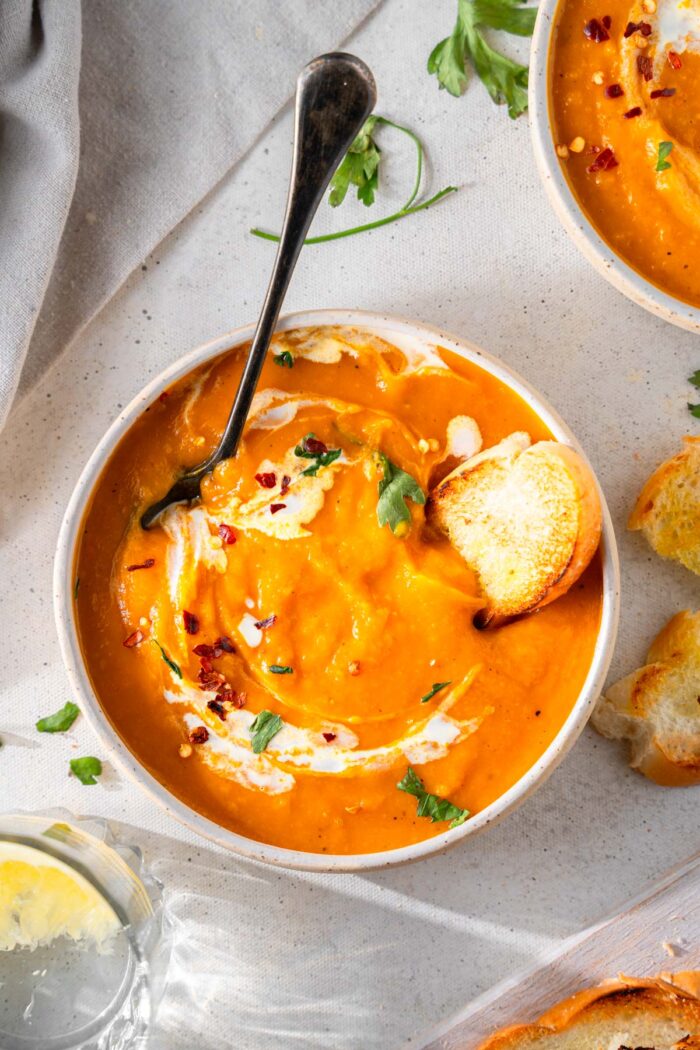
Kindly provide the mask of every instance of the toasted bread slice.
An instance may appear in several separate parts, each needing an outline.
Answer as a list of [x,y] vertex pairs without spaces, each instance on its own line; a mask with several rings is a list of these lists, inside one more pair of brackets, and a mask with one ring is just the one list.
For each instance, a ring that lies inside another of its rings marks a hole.
[[534,1024],[514,1026],[495,1035],[482,1044],[480,1050],[600,1050],[689,1050],[700,1045],[700,1000],[690,992],[664,979],[636,979],[622,978],[582,992],[552,1008]]
[[590,469],[573,449],[555,441],[541,441],[533,445],[525,432],[516,432],[461,464],[440,483],[430,496],[425,510],[429,522],[445,533],[479,578],[486,604],[479,625],[500,623],[538,608],[563,595],[581,575],[598,547],[601,529],[601,510],[596,484]]
[[700,574],[700,437],[685,436],[683,449],[675,456],[660,465],[644,485],[628,523],[630,530],[642,530],[653,549],[663,557],[677,560],[693,572]]
[[629,740],[631,747],[630,765],[658,783],[667,786],[682,786],[700,783],[700,614],[684,611],[673,617],[650,647],[646,665],[611,686],[599,701],[592,720],[596,729],[606,737]]

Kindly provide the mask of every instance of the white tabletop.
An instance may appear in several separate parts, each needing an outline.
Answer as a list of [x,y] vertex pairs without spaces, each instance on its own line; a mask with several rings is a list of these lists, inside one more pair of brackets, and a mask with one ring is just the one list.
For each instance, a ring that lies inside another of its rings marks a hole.
[[[80,719],[66,736],[38,736],[33,722],[70,699],[53,625],[51,575],[54,546],[63,508],[86,458],[119,408],[168,363],[199,343],[256,317],[274,249],[246,233],[250,225],[278,226],[285,198],[292,123],[287,110],[234,173],[167,239],[16,411],[1,442],[3,507],[2,592],[0,806],[35,810],[53,805],[109,817],[142,849],[165,884],[175,918],[175,964],[162,1015],[158,1050],[228,1047],[262,1050],[279,1046],[369,1050],[421,1045],[421,1035],[494,983],[629,896],[698,847],[697,790],[658,788],[628,769],[620,750],[588,729],[551,781],[506,822],[444,856],[402,869],[363,876],[313,876],[255,867],[194,838],[110,766],[97,787],[83,787],[66,773],[73,753],[100,753],[100,746]],[[686,377],[700,365],[700,340],[651,317],[622,298],[584,261],[559,227],[535,174],[526,118],[512,123],[475,80],[460,101],[439,90],[423,70],[430,47],[451,28],[454,4],[388,0],[347,45],[373,67],[379,86],[378,111],[419,130],[428,146],[430,192],[452,182],[461,189],[434,209],[378,231],[304,251],[289,293],[286,308],[358,307],[412,317],[453,331],[494,352],[541,389],[577,433],[599,474],[618,530],[623,576],[622,624],[612,674],[626,673],[641,662],[651,638],[673,612],[698,603],[698,579],[653,555],[640,536],[626,533],[624,521],[644,477],[699,425],[688,416]],[[392,132],[382,132],[388,189],[370,213],[350,203],[333,214],[324,204],[317,228],[375,216],[407,196],[413,176],[412,155]]]

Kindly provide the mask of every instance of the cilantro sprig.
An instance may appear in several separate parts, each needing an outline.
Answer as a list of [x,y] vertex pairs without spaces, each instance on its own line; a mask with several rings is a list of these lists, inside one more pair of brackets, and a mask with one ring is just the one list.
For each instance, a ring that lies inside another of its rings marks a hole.
[[79,706],[69,700],[63,707],[51,715],[40,718],[36,723],[36,729],[40,732],[46,732],[50,733],[59,732],[65,732],[72,726],[79,714]]
[[273,738],[283,727],[283,722],[280,716],[268,710],[262,710],[256,717],[250,726],[251,744],[253,752],[258,754],[265,750],[268,745]]
[[671,164],[667,159],[670,155],[673,149],[673,143],[669,141],[663,141],[658,143],[658,153],[656,167],[656,172],[662,172],[671,168]]
[[160,651],[163,660],[173,673],[182,680],[182,672],[179,666],[167,653],[161,644],[156,639],[152,639],[155,643]]
[[309,432],[294,449],[295,457],[313,460],[312,465],[301,471],[302,476],[316,476],[320,468],[327,466],[336,461],[343,451],[339,448],[335,449],[328,449],[324,442],[320,441],[313,432]]
[[522,0],[458,0],[457,20],[451,35],[437,44],[428,58],[428,73],[436,75],[440,86],[456,97],[464,92],[468,81],[467,66],[468,61],[487,89],[493,101],[498,104],[507,103],[509,116],[514,119],[527,110],[528,69],[492,48],[487,42],[481,30],[485,27],[524,37],[532,35],[537,12],[535,7],[521,7]]
[[102,764],[100,760],[93,756],[85,756],[70,760],[70,768],[72,772],[80,781],[84,785],[95,785],[97,782],[97,777],[101,775],[102,771]]
[[294,364],[294,359],[292,354],[289,350],[285,350],[273,356],[273,362],[280,367],[293,368]]
[[436,695],[441,690],[452,684],[450,680],[449,681],[441,682],[434,683],[429,691],[421,697],[421,703],[426,703]]
[[454,828],[465,822],[469,815],[469,811],[461,808],[448,800],[427,792],[422,782],[410,765],[403,779],[396,784],[397,788],[417,798],[418,800],[417,815],[427,817],[433,822],[450,821],[449,827]]
[[[689,377],[689,381],[696,389],[700,390],[700,369],[698,369]],[[700,403],[695,404],[688,402],[688,408],[692,416],[700,419]]]
[[[422,202],[415,203],[419,193],[422,177],[425,152],[421,139],[410,129],[378,114],[372,114],[367,120],[353,142],[330,183],[329,204],[335,208],[343,202],[351,185],[356,187],[358,199],[368,206],[374,203],[379,184],[381,151],[374,137],[376,127],[384,126],[403,133],[412,140],[416,148],[416,169],[413,187],[410,196],[402,207],[389,215],[376,220],[327,234],[305,238],[305,245],[324,243],[381,227],[390,224],[428,208],[449,194],[456,192],[457,187],[449,185]],[[254,236],[278,243],[279,235],[254,227],[250,231]]]
[[412,517],[406,502],[409,499],[420,505],[425,504],[426,498],[418,483],[411,475],[397,467],[383,453],[379,453],[380,462],[383,469],[383,477],[378,484],[377,516],[380,527],[388,524],[394,534],[405,532],[404,523],[409,523]]

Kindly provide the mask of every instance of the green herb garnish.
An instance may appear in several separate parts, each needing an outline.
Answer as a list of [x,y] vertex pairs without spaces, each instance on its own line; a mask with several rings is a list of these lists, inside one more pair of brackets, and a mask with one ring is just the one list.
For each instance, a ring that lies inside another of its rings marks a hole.
[[661,141],[658,146],[658,155],[655,172],[662,172],[673,167],[667,160],[673,149],[673,143],[669,141]]
[[507,103],[510,117],[515,118],[526,111],[528,100],[528,69],[490,47],[481,31],[482,27],[503,31],[523,37],[532,35],[537,12],[536,7],[520,7],[520,0],[458,0],[457,20],[451,35],[436,45],[428,59],[428,72],[437,76],[440,86],[455,96],[461,96],[467,84],[466,61],[470,62],[487,89],[493,101],[498,104]]
[[100,760],[92,756],[87,756],[70,760],[70,768],[74,775],[85,785],[93,785],[97,783],[96,779],[102,772],[102,764]]
[[398,789],[412,795],[418,799],[417,815],[428,817],[432,822],[445,821],[450,821],[450,828],[454,828],[462,824],[469,817],[469,811],[461,808],[448,800],[427,792],[422,782],[413,769],[409,766],[403,779],[396,785]]
[[36,723],[36,729],[40,732],[46,732],[50,733],[67,731],[72,725],[78,716],[79,712],[79,707],[75,703],[68,701],[62,708],[53,714],[39,719]]
[[429,691],[421,697],[421,703],[426,703],[436,695],[442,689],[452,684],[450,680],[445,682],[434,683]]
[[250,726],[250,730],[253,752],[257,754],[265,750],[272,739],[280,730],[283,726],[283,722],[280,716],[268,710],[263,710],[256,717]]
[[[378,184],[381,152],[373,137],[374,128],[381,126],[392,128],[408,136],[415,144],[417,153],[416,172],[412,191],[407,201],[399,210],[379,219],[332,233],[306,238],[305,244],[319,244],[378,228],[399,220],[428,208],[447,195],[457,190],[456,186],[447,186],[426,200],[416,203],[422,177],[424,154],[424,147],[418,136],[408,128],[379,115],[374,114],[369,117],[351,145],[346,156],[335,173],[330,185],[329,202],[333,208],[339,206],[345,198],[350,185],[356,185],[358,198],[368,207],[374,202]],[[279,236],[256,227],[251,229],[251,234],[266,240],[278,242]]]
[[[698,389],[700,389],[700,369],[697,369],[689,378],[689,383]],[[696,404],[688,403],[688,408],[691,414],[695,418],[700,418],[700,403]]]
[[182,679],[182,672],[178,664],[170,658],[160,643],[155,638],[153,640],[160,650],[162,658],[167,665],[178,677]]
[[411,515],[405,500],[409,499],[422,506],[427,498],[415,479],[410,475],[394,465],[383,453],[378,453],[384,474],[383,478],[378,484],[377,516],[380,527],[388,523],[393,533],[404,532],[400,525],[410,522]]
[[294,359],[290,351],[286,350],[273,356],[273,362],[281,367],[293,368],[294,364]]
[[268,667],[269,672],[275,674],[280,675],[293,674],[293,670],[292,666],[284,665],[273,664]]
[[339,458],[342,449],[328,449],[326,445],[318,439],[314,433],[310,432],[303,438],[302,442],[295,447],[295,456],[306,459],[315,460],[313,464],[301,472],[302,476],[316,476],[319,468],[327,466]]

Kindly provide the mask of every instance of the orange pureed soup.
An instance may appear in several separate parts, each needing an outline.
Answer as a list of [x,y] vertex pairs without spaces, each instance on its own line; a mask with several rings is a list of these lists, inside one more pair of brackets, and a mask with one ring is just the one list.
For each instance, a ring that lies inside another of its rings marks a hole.
[[554,136],[564,171],[574,194],[599,233],[626,262],[668,294],[700,307],[700,4],[695,0],[561,0],[553,23],[550,109]]
[[172,507],[148,533],[138,524],[142,511],[166,490],[180,467],[200,462],[219,440],[247,347],[226,353],[183,378],[148,408],[120,442],[97,485],[85,518],[76,567],[79,632],[87,667],[102,707],[127,746],[164,786],[198,812],[249,838],[299,850],[347,854],[391,849],[433,836],[449,826],[417,814],[417,798],[396,788],[411,766],[430,792],[474,813],[495,800],[530,768],[558,732],[577,698],[590,665],[599,625],[602,595],[599,559],[569,593],[533,616],[491,632],[476,631],[471,620],[483,603],[474,575],[446,539],[428,532],[420,499],[407,501],[411,520],[379,525],[379,486],[390,463],[413,477],[424,492],[479,441],[489,446],[516,430],[526,430],[535,441],[552,435],[521,399],[490,374],[444,349],[410,344],[400,349],[363,330],[304,329],[275,337],[237,459],[222,463],[204,483],[201,503]]

